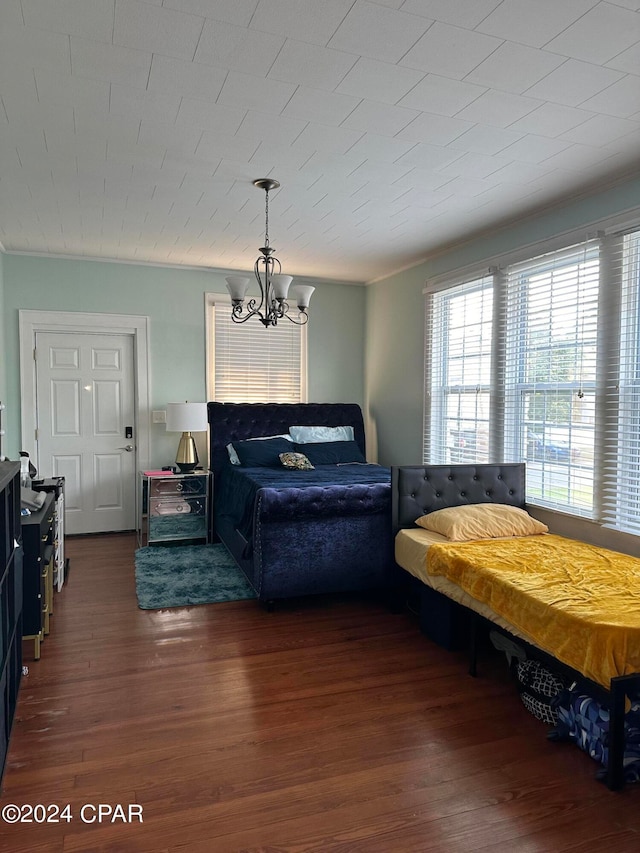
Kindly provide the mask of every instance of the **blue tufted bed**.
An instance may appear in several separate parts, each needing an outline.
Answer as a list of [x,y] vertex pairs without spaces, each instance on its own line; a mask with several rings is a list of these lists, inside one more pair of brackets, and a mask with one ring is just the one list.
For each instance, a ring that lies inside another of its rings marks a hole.
[[311,471],[286,469],[280,466],[259,467],[231,465],[227,444],[286,434],[291,426],[352,427],[355,441],[364,457],[366,449],[362,412],[357,404],[257,404],[209,402],[208,407],[210,434],[210,464],[213,474],[211,533],[225,544],[262,602],[315,594],[391,588],[395,572],[391,518],[390,469],[370,464],[321,464]]

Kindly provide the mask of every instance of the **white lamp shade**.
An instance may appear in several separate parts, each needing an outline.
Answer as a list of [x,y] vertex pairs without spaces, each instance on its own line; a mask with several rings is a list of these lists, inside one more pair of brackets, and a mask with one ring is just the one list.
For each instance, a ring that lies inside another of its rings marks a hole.
[[307,285],[296,285],[294,291],[298,308],[308,308],[311,296],[315,289],[315,287]]
[[285,274],[275,274],[271,276],[271,280],[274,298],[286,300],[290,284],[292,283],[293,277]]
[[207,431],[208,426],[207,415],[207,406],[205,402],[195,403],[183,402],[185,403],[168,403],[166,411],[166,430],[172,432],[202,432]]
[[231,276],[226,277],[227,287],[232,300],[237,301],[243,301],[245,297],[249,284],[250,280],[248,277],[238,276]]

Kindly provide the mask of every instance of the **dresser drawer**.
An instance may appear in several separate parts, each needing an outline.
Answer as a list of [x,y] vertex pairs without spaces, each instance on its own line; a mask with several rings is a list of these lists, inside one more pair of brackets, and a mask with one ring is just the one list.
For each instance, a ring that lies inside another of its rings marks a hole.
[[177,497],[163,496],[162,498],[152,497],[149,506],[149,512],[150,516],[185,515],[194,512],[204,512],[204,501],[196,497]]
[[207,485],[207,476],[192,476],[194,477],[166,478],[150,478],[150,500],[155,497],[162,498],[170,496],[202,496],[206,495]]

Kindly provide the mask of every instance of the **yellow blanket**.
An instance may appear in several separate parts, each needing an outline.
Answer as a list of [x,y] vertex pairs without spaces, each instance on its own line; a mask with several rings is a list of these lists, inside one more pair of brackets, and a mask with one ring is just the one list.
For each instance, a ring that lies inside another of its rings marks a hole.
[[640,672],[640,559],[555,535],[550,534],[508,539],[499,539],[431,545],[426,556],[428,574],[443,576],[457,584],[474,598],[486,604],[534,640],[538,646],[593,680],[609,688],[610,677]]

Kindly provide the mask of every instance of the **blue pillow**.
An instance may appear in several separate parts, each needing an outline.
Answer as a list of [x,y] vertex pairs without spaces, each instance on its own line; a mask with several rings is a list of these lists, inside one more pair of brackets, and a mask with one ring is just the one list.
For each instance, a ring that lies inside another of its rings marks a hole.
[[340,426],[336,427],[318,426],[289,426],[289,432],[293,441],[300,444],[309,443],[325,443],[339,441],[354,441],[354,430],[353,426]]
[[356,441],[338,441],[332,442],[295,444],[295,451],[304,453],[313,465],[350,463],[365,463],[366,461]]
[[232,443],[242,466],[249,467],[281,467],[280,454],[293,449],[293,444],[287,439],[276,437],[271,439],[238,441]]

